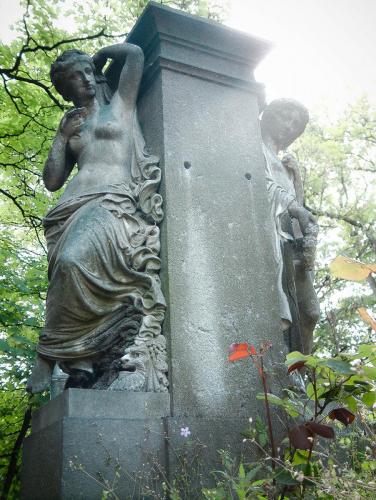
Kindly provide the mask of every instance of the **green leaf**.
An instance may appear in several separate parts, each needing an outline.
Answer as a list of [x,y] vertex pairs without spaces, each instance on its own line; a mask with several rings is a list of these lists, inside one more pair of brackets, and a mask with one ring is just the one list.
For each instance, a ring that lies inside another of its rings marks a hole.
[[240,463],[239,467],[239,471],[238,474],[241,479],[244,479],[245,477],[245,471],[243,463]]
[[[296,417],[300,415],[300,413],[292,402],[287,399],[282,399],[275,395],[268,393],[267,396],[269,404],[283,407],[288,414],[293,417]],[[260,393],[255,397],[259,400],[265,400],[265,397],[263,393]]]
[[362,397],[362,402],[367,406],[371,408],[373,407],[376,402],[376,391],[366,392]]
[[360,356],[360,357],[364,357],[371,358],[376,357],[376,345],[372,344],[361,344],[358,348],[358,352]]
[[351,366],[349,362],[339,359],[324,359],[319,362],[319,365],[328,367],[334,371],[335,372],[341,374],[349,375],[354,373],[354,371]]
[[262,466],[260,465],[257,466],[252,468],[251,468],[246,475],[246,480],[250,482],[255,478],[257,474],[260,470]]
[[345,398],[344,397],[343,401],[345,405],[349,408],[349,410],[355,413],[357,412],[358,404],[357,400],[352,396],[349,396]]
[[[267,394],[267,398],[269,403],[272,404],[279,406],[284,406],[285,404],[285,403],[282,399],[275,395],[268,393]],[[258,393],[256,397],[260,400],[265,400],[265,396],[264,393]]]
[[277,484],[279,484],[289,486],[300,484],[297,480],[292,477],[290,472],[284,468],[277,468],[275,474],[275,479]]
[[290,367],[293,363],[294,364],[299,361],[304,361],[309,357],[303,354],[298,351],[294,351],[286,355],[286,360],[285,364]]
[[294,456],[292,461],[293,465],[295,465],[306,464],[308,459],[309,453],[309,451],[305,450],[301,450],[297,449],[294,454]]
[[366,376],[372,380],[376,380],[376,367],[371,367],[365,366],[364,365],[363,370]]
[[312,400],[313,400],[314,402],[316,395],[318,399],[320,399],[327,389],[326,388],[326,387],[320,384],[320,378],[317,382],[316,387],[316,394],[315,396],[314,388],[313,384],[310,382],[307,384],[306,389],[307,396]]

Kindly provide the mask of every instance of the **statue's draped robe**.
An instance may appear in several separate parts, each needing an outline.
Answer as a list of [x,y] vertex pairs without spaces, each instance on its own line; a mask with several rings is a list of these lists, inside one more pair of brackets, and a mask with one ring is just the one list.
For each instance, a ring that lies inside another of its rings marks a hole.
[[135,186],[123,184],[104,187],[93,192],[61,203],[48,213],[44,220],[45,234],[48,246],[49,282],[46,310],[46,322],[41,334],[38,349],[39,353],[53,359],[71,359],[91,357],[110,348],[125,334],[124,323],[129,319],[124,316],[124,302],[130,300],[145,313],[159,307],[165,308],[157,273],[160,267],[159,253],[159,228],[153,224],[148,224],[137,210],[138,203]]
[[286,174],[285,168],[279,158],[264,145],[263,146],[265,161],[267,188],[271,211],[273,227],[273,252],[277,270],[277,287],[279,299],[280,311],[280,316],[282,320],[284,329],[288,328],[292,321],[288,299],[284,290],[282,281],[283,273],[283,254],[282,247],[285,242],[289,240],[293,240],[293,236],[283,229],[283,217],[286,216],[288,207],[292,202],[296,200],[296,196],[293,175],[289,178]]
[[[99,186],[93,191],[62,201],[48,213],[44,220],[45,234],[48,248],[49,280],[46,309],[46,323],[41,333],[37,349],[40,354],[55,360],[65,361],[92,358],[117,344],[126,334],[127,320],[124,304],[133,303],[143,318],[138,332],[133,342],[150,350],[153,359],[162,356],[165,348],[165,338],[160,334],[165,308],[165,303],[158,274],[160,267],[159,250],[160,246],[158,222],[163,219],[162,198],[157,192],[161,177],[158,159],[145,151],[145,143],[135,113],[133,130],[134,144],[131,168],[131,178],[128,183]],[[163,391],[167,386],[167,380],[163,372]]]

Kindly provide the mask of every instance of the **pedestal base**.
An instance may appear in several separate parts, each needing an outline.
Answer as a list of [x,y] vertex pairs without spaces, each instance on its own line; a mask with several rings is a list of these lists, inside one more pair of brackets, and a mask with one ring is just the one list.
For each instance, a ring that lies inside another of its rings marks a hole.
[[33,417],[31,436],[26,439],[24,446],[22,477],[22,499],[27,500],[77,499],[90,500],[101,499],[103,491],[113,489],[120,498],[142,498],[148,496],[148,490],[160,492],[166,467],[164,418],[169,414],[169,395],[152,393],[129,393],[75,389],[71,388],[39,410]]
[[[188,498],[200,497],[201,488],[213,485],[212,471],[221,469],[221,457],[218,450],[228,450],[233,457],[239,457],[242,450],[242,437],[240,433],[247,428],[248,419],[244,417],[222,418],[212,418],[196,416],[169,417],[169,394],[115,392],[80,389],[69,389],[33,414],[32,434],[25,440],[23,454],[21,499],[26,500],[101,500],[104,491],[112,491],[121,499],[165,498],[164,490],[173,484]],[[251,458],[248,451],[247,461]]]

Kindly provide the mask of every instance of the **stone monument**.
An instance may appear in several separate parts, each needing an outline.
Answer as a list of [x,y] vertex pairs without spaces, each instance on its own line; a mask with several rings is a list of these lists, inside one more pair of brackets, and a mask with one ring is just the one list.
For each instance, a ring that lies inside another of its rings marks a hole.
[[[281,362],[284,352],[272,235],[274,230],[268,201],[258,102],[263,87],[254,80],[253,70],[271,47],[269,43],[218,24],[150,2],[123,45],[104,49],[92,59],[83,54],[68,54],[72,76],[70,88],[60,87],[68,99],[76,92],[75,109],[63,119],[49,159],[45,178],[51,189],[61,187],[78,157],[79,172],[66,189],[61,202],[46,218],[46,234],[50,241],[50,299],[59,305],[58,311],[47,312],[47,325],[58,324],[65,313],[69,313],[59,338],[46,326],[38,350],[43,361],[30,382],[32,392],[44,388],[56,359],[70,375],[70,388],[34,414],[31,434],[24,446],[22,486],[23,499],[78,498],[100,499],[105,485],[115,480],[118,496],[141,498],[179,474],[179,453],[188,438],[200,442],[206,472],[219,466],[217,450],[227,448],[239,454],[240,433],[249,419],[261,410],[255,396],[260,390],[257,374],[249,364],[227,362],[229,344],[245,340],[257,346],[266,339],[273,343],[271,356]],[[67,308],[61,297],[68,284],[75,284],[75,297],[80,299],[80,308]],[[54,176],[69,135],[73,156],[58,175]],[[62,237],[67,216],[77,210],[81,214]],[[107,56],[115,59],[104,79],[100,72]],[[76,320],[82,324],[93,311],[87,331],[75,328]],[[58,72],[64,62],[61,58],[53,75],[58,89]],[[99,165],[101,179],[93,179],[93,168]],[[68,251],[59,257],[61,236]],[[91,108],[93,93],[103,101]],[[85,85],[73,83],[75,71]],[[167,342],[167,366],[165,362],[164,338]],[[144,152],[144,139],[152,155]],[[104,161],[106,153],[112,161],[110,166]],[[107,186],[106,190],[98,190],[98,182]],[[71,237],[80,244],[68,245]],[[162,222],[161,201],[163,197],[164,217]],[[82,285],[88,299],[82,300]],[[53,286],[54,278],[64,286]],[[166,307],[162,336],[160,329]],[[102,278],[95,280],[94,269]]]

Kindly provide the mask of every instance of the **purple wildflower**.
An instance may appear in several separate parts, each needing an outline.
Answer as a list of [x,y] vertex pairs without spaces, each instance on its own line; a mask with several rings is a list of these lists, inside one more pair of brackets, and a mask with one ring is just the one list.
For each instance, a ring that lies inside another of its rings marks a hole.
[[182,427],[180,430],[180,435],[183,437],[187,438],[191,433],[189,427]]

